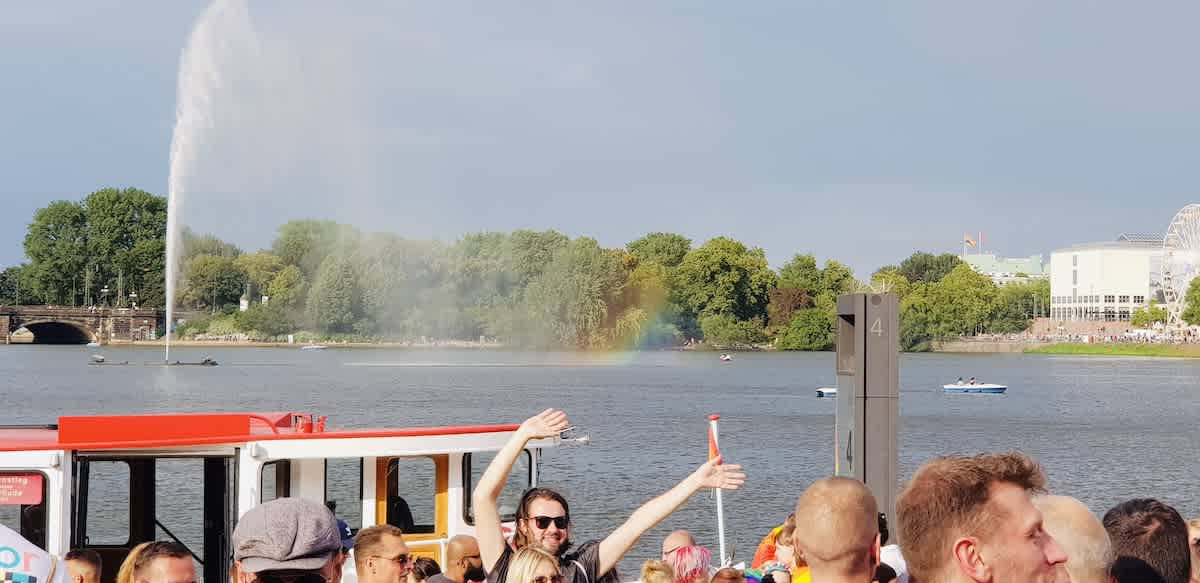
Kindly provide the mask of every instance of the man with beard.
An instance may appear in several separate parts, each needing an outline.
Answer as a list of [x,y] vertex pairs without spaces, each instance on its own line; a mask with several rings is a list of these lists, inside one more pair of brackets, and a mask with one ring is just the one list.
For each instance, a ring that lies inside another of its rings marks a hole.
[[482,582],[486,578],[478,544],[474,537],[467,535],[459,535],[450,539],[447,544],[446,559],[446,565],[442,573],[434,575],[428,579],[428,583],[455,583]]
[[490,583],[505,583],[510,562],[516,550],[529,546],[536,546],[558,557],[565,583],[598,583],[601,577],[611,571],[642,535],[672,513],[697,491],[706,488],[737,489],[746,479],[739,465],[723,465],[719,456],[710,460],[670,490],[640,507],[618,528],[602,540],[586,542],[571,552],[569,505],[562,495],[547,488],[532,488],[524,494],[517,508],[517,523],[512,548],[507,545],[502,531],[498,500],[512,467],[530,440],[557,436],[569,427],[566,414],[549,408],[524,422],[488,467],[472,495],[480,553]]

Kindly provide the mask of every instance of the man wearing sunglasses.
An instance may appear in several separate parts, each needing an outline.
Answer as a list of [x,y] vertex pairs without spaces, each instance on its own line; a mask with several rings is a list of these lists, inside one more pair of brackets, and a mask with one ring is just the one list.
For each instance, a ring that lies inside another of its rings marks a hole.
[[524,422],[496,456],[481,478],[472,495],[477,537],[484,568],[488,570],[488,583],[504,583],[515,550],[529,546],[536,546],[559,557],[561,573],[566,583],[599,583],[601,577],[612,570],[640,537],[685,503],[695,492],[707,488],[737,489],[746,478],[739,465],[722,465],[720,456],[710,460],[670,490],[642,505],[618,528],[602,540],[586,542],[571,553],[569,506],[561,494],[546,488],[534,488],[524,494],[517,509],[517,523],[512,548],[507,545],[503,535],[498,500],[512,467],[530,440],[555,437],[570,427],[566,414],[555,409],[548,409]]
[[414,559],[403,539],[403,532],[395,526],[384,524],[364,528],[355,536],[354,551],[354,560],[359,583],[405,583],[412,568]]
[[241,517],[233,533],[234,560],[239,583],[337,583],[341,576],[339,559],[342,552],[342,546],[334,515],[323,504],[300,498],[280,498],[257,506]]

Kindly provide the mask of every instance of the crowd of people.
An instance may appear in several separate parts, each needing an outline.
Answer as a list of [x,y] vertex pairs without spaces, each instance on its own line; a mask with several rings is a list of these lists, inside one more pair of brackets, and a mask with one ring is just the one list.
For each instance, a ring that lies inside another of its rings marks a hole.
[[[686,530],[673,531],[662,541],[661,558],[644,562],[639,579],[645,583],[1200,583],[1200,521],[1185,522],[1179,512],[1161,501],[1147,498],[1131,499],[1108,510],[1101,519],[1075,498],[1047,493],[1045,473],[1033,459],[1019,452],[940,457],[921,465],[897,497],[895,525],[901,545],[891,544],[888,526],[869,487],[845,476],[819,479],[803,491],[786,518],[763,538],[749,564],[723,565]],[[530,488],[518,503],[513,539],[505,538],[497,501],[509,473],[530,440],[558,435],[568,427],[566,414],[548,409],[524,422],[488,467],[473,493],[477,536],[456,536],[447,542],[443,565],[411,553],[399,528],[389,525],[368,526],[355,534],[324,505],[299,498],[282,498],[259,505],[241,517],[233,534],[230,580],[239,583],[339,583],[350,568],[360,583],[614,583],[621,580],[615,567],[636,542],[700,489],[737,489],[746,479],[740,467],[712,458],[668,491],[642,505],[623,524],[603,538],[575,544],[568,501],[549,488]],[[179,543],[158,541],[136,546],[121,565],[116,583],[196,583],[193,555]],[[98,583],[102,565],[95,551],[73,551],[65,557],[73,583]]]

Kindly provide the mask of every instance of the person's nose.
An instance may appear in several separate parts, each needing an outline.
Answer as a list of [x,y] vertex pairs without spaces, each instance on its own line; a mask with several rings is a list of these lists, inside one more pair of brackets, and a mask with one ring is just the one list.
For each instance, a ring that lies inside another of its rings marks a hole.
[[1044,551],[1047,563],[1054,565],[1055,564],[1064,563],[1069,559],[1062,548],[1053,537],[1047,534],[1048,539]]

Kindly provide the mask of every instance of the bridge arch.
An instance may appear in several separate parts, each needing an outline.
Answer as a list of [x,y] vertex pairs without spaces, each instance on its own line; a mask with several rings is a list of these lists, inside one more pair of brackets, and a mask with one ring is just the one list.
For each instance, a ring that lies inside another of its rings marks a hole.
[[21,326],[33,334],[35,344],[85,344],[99,341],[98,334],[88,326],[82,323],[63,319],[41,319],[22,322]]

